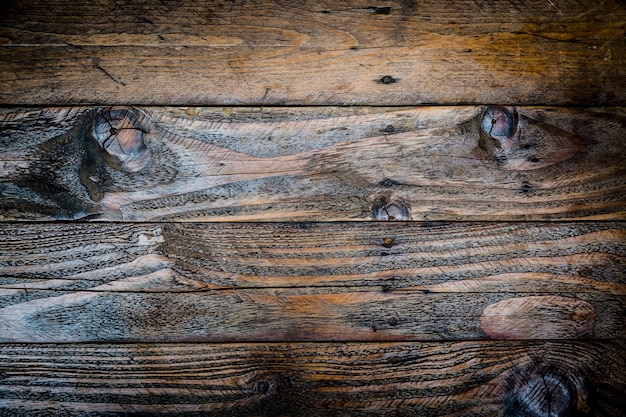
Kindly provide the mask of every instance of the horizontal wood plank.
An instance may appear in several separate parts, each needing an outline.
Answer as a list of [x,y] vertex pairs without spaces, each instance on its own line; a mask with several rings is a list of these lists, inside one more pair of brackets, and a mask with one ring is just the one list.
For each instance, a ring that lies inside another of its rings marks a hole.
[[3,224],[1,241],[0,338],[5,341],[32,342],[145,341],[423,340],[512,339],[610,339],[626,337],[625,225],[621,223],[456,223],[428,225],[407,223],[211,224]]
[[[237,288],[318,287],[385,287],[389,290],[413,289],[428,292],[499,292],[498,285],[516,292],[604,292],[617,295],[626,295],[626,224],[622,222],[550,223],[356,223],[251,223],[155,224],[100,223],[78,224],[56,223],[0,224],[0,283],[4,289],[78,291],[101,285],[109,285],[109,291],[125,291],[125,286],[114,286],[117,281],[130,283],[133,291],[160,291],[217,290]],[[172,278],[154,286],[148,278],[143,286],[141,277],[167,272]]]
[[587,342],[548,342],[362,343],[325,344],[321,343],[244,344],[205,345],[201,344],[49,345],[0,345],[0,414],[17,416],[153,414],[231,416],[386,416],[395,415],[496,417],[503,415],[550,416],[583,415],[598,417],[618,417],[626,405],[625,345],[623,341]]
[[383,289],[337,288],[287,290],[283,289],[266,290],[252,289],[177,293],[107,292],[105,287],[65,294],[44,290],[29,291],[26,297],[14,291],[1,291],[4,306],[0,310],[0,341],[7,342],[194,342],[364,341],[463,340],[617,339],[626,337],[626,297],[602,294],[523,293],[507,292],[479,294],[439,293],[424,293],[420,291],[387,291]]
[[0,219],[9,220],[90,219],[124,221],[206,221],[463,220],[626,219],[626,147],[624,140],[626,121],[624,108],[581,109],[484,106],[478,107],[366,108],[129,108],[125,107],[59,108],[19,111],[5,108],[0,123]]
[[625,37],[626,7],[620,0],[597,2],[592,0],[512,1],[487,2],[464,0],[451,2],[386,0],[374,3],[362,0],[340,5],[333,1],[195,1],[170,3],[150,1],[25,1],[5,3],[0,14],[0,105],[120,104],[167,105],[315,105],[397,105],[477,103],[570,105],[577,104],[626,105]]

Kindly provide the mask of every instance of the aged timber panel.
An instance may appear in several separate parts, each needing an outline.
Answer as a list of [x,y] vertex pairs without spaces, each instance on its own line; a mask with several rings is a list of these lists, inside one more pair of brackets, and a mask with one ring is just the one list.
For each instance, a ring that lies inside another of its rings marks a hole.
[[626,15],[626,3],[616,0],[404,1],[243,1],[9,0],[0,3],[0,106],[0,187],[0,416],[105,416],[152,415],[271,416],[624,417],[626,407],[626,225],[626,109]]
[[620,416],[626,405],[624,341],[528,342],[487,342],[442,343],[306,343],[202,345],[194,344],[52,345],[48,344],[0,345],[0,414],[15,416],[45,415],[50,416],[154,415],[219,416],[422,416],[485,417],[508,416]]
[[626,333],[625,232],[624,223],[546,224],[453,223],[429,228],[419,224],[379,223],[268,224],[255,224],[3,225],[0,306],[0,340],[15,342],[162,341],[222,341],[351,340],[583,339],[622,339]]
[[5,110],[0,121],[0,217],[6,220],[90,219],[135,221],[156,220],[194,221],[247,220],[465,220],[626,219],[626,119],[623,108],[599,109],[574,109],[486,106],[466,107],[380,108],[349,109],[335,108],[135,108],[127,107],[59,108],[23,111]]
[[591,105],[626,105],[626,37],[626,5],[621,1],[570,0],[492,1],[351,1],[346,4],[334,1],[189,1],[185,2],[123,1],[4,1],[0,13],[0,102],[6,105],[121,104],[188,105],[282,105],[287,104],[392,105],[492,103],[509,104]]

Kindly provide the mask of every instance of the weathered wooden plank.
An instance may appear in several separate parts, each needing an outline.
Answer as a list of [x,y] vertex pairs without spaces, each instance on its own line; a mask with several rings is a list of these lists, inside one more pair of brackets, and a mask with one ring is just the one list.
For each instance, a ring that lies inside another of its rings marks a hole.
[[[0,284],[4,289],[76,291],[109,284],[111,291],[124,291],[124,286],[114,286],[117,281],[132,284],[131,291],[161,291],[216,290],[234,288],[319,287],[384,287],[388,290],[412,289],[427,292],[498,292],[503,288],[518,293],[581,292],[600,292],[626,296],[626,224],[621,222],[549,223],[358,223],[181,223],[171,224],[90,223],[86,224],[48,223],[0,223]],[[159,282],[158,275],[171,277]]]
[[285,104],[392,105],[485,103],[518,104],[626,104],[626,72],[624,68],[626,7],[622,1],[565,0],[489,1],[458,0],[454,2],[385,0],[374,4],[361,0],[339,5],[333,1],[194,1],[173,3],[149,1],[28,1],[4,3],[0,19],[0,103],[5,105],[120,104],[220,105],[227,104],[281,105]]
[[231,224],[3,224],[0,257],[0,338],[5,341],[26,342],[138,341],[422,340],[623,338],[626,334],[625,225],[621,223],[456,223],[431,225],[395,223]]
[[[0,340],[4,342],[189,342],[193,341],[212,342],[351,341],[467,340],[612,339],[626,337],[626,296],[591,293],[523,293],[507,292],[504,284],[498,293],[425,293],[421,291],[388,291],[383,288],[351,288],[243,289],[180,293],[157,292],[109,291],[119,286],[132,287],[132,284],[118,282],[114,285],[95,287],[90,290],[63,293],[47,290],[21,291],[1,290]],[[171,277],[159,275],[148,278],[166,280]]]
[[116,415],[129,413],[228,416],[391,416],[482,416],[521,415],[534,417],[579,415],[615,417],[621,415],[626,405],[625,343],[621,341],[589,342],[556,342],[367,343],[326,344],[322,343],[249,344],[97,345],[0,345],[0,414],[16,416],[63,415]]
[[626,219],[626,177],[625,118],[623,108],[604,109],[520,108],[489,106],[485,107],[369,108],[354,109],[326,108],[219,109],[211,108],[86,108],[4,111],[0,147],[0,217],[5,220],[34,219],[163,220],[256,221],[279,220],[473,220]]

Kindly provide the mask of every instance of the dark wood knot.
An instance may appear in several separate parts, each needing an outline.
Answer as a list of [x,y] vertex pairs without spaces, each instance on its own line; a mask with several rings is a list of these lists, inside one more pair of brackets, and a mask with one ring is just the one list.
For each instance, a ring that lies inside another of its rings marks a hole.
[[494,138],[510,138],[514,136],[518,128],[518,115],[516,109],[508,109],[504,107],[487,107],[483,113],[481,123],[482,130],[490,136]]
[[497,106],[495,107],[487,107],[483,112],[481,118],[481,126],[480,139],[481,147],[494,157],[500,162],[506,161],[510,152],[517,147],[516,143],[520,138],[519,116],[515,108],[508,108]]
[[480,131],[477,154],[487,160],[495,161],[500,169],[509,170],[532,170],[562,162],[581,152],[583,148],[583,141],[569,133],[557,127],[520,115],[515,107],[491,106],[484,109],[480,117]]
[[283,376],[275,374],[268,374],[262,375],[259,378],[252,382],[252,387],[254,394],[263,396],[264,397],[270,397],[274,396],[278,393],[280,386],[284,384],[285,380]]
[[508,382],[508,396],[505,401],[506,407],[504,415],[513,417],[564,417],[589,412],[587,395],[587,391],[581,378],[557,367],[544,364],[535,364],[525,369],[512,375]]
[[139,121],[138,112],[134,109],[122,107],[107,107],[96,114],[88,132],[88,137],[96,142],[102,158],[112,167],[118,170],[131,173],[139,171],[147,165],[151,158],[152,154],[151,150],[147,147],[146,130]]
[[372,215],[375,220],[388,221],[399,221],[410,220],[410,210],[407,204],[401,200],[385,196],[379,196],[374,202],[372,208]]

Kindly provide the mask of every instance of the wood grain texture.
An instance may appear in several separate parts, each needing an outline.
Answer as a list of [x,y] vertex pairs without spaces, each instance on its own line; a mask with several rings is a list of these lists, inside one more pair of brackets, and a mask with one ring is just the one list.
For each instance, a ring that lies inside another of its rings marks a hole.
[[621,223],[550,223],[454,223],[429,226],[408,223],[208,224],[2,224],[0,311],[0,339],[14,342],[167,341],[308,341],[522,339],[614,339],[626,336],[625,224]]
[[463,220],[626,219],[626,151],[624,140],[626,117],[623,108],[581,109],[484,106],[480,107],[362,108],[138,108],[117,107],[40,109],[21,111],[5,108],[0,125],[0,217],[4,220],[88,219],[126,221],[248,221],[305,220],[324,221],[347,220]]
[[[622,354],[626,347],[623,341],[587,342],[560,342],[359,343],[331,343],[232,344],[210,345],[196,344],[54,345],[44,344],[0,345],[0,414],[16,416],[39,416],[144,415],[148,414],[232,416],[471,416],[479,417],[514,416],[554,416],[581,415],[593,417],[620,416],[626,404],[626,363]],[[552,388],[552,392],[542,394],[542,385]]]
[[385,0],[381,2],[353,1],[345,5],[332,1],[191,1],[187,2],[30,0],[3,2],[0,18],[0,105],[128,104],[175,105],[313,105],[396,105],[481,103],[571,105],[575,104],[626,105],[625,37],[626,7],[622,1],[567,0],[491,1],[458,0],[453,2]]

